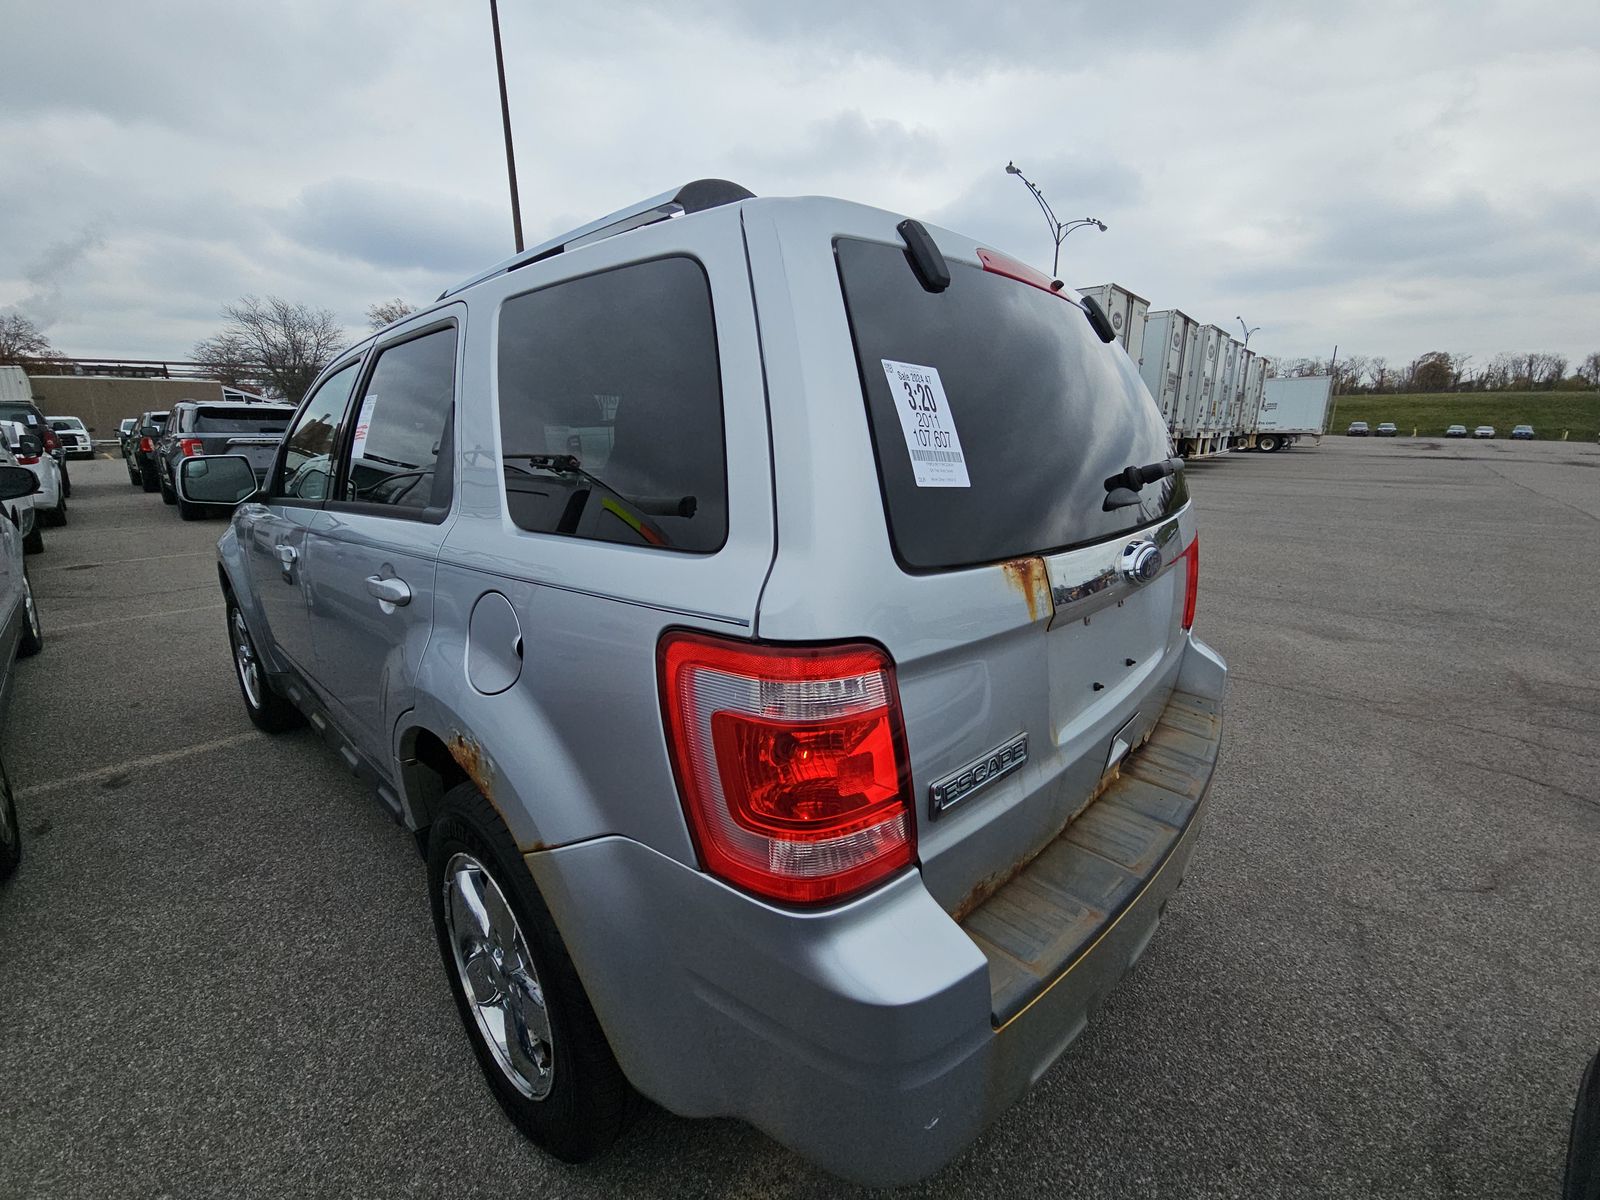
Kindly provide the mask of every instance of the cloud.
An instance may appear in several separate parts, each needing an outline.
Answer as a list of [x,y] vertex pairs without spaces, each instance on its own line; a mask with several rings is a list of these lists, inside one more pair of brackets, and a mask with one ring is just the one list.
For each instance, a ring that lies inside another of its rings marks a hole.
[[281,230],[307,248],[360,261],[382,269],[398,268],[466,274],[507,254],[505,212],[475,199],[420,188],[350,179],[332,179],[312,185],[284,213]]

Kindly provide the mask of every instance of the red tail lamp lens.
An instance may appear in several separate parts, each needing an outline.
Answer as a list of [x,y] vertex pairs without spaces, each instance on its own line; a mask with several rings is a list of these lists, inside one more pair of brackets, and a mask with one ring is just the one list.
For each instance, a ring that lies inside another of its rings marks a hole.
[[663,710],[668,743],[690,827],[706,868],[727,881],[763,896],[798,903],[825,903],[859,892],[914,861],[909,765],[892,664],[886,653],[872,646],[796,647],[767,646],[675,632],[664,637],[659,652]]
[[154,448],[152,440],[149,436],[141,436],[139,443],[139,450],[146,453],[153,452]]
[[1186,560],[1186,581],[1182,628],[1187,631],[1191,629],[1195,619],[1200,565],[1198,535],[1196,535],[1185,549],[1180,557]]
[[180,439],[180,449],[184,457],[203,455],[203,440],[195,438]]

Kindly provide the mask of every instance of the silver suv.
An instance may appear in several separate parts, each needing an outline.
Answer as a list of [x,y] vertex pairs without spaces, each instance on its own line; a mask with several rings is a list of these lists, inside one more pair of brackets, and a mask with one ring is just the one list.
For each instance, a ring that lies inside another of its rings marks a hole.
[[835,199],[759,199],[724,181],[701,181],[595,222],[483,273],[339,357],[309,391],[261,488],[244,458],[210,455],[182,462],[179,485],[189,502],[239,504],[218,555],[236,671],[251,720],[269,732],[308,719],[424,848],[440,954],[467,1035],[502,1108],[535,1142],[567,1161],[590,1157],[612,1141],[639,1092],[679,1115],[740,1117],[838,1175],[866,1184],[902,1184],[942,1166],[1049,1068],[1148,944],[1187,862],[1219,747],[1225,664],[1192,634],[1199,560],[1194,509],[1158,411],[1098,308],[1034,271],[957,234]]

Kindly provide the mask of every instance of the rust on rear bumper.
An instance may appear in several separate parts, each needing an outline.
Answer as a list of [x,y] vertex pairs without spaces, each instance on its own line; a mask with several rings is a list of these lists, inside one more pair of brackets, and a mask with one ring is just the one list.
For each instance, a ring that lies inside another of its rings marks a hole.
[[1016,1017],[1084,958],[1147,891],[1186,837],[1198,813],[1217,761],[1222,725],[1220,702],[1176,691],[1143,747],[1124,758],[1121,771],[1102,779],[1099,797],[1086,804],[1056,837],[1001,878],[981,884],[976,902],[957,910],[957,921],[989,961],[993,1023],[998,1029]]

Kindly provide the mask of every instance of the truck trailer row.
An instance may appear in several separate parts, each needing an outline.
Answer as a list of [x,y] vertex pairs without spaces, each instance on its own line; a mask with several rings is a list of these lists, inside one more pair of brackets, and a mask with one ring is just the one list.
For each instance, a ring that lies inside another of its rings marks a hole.
[[1077,288],[1080,295],[1093,298],[1106,313],[1117,336],[1161,410],[1178,453],[1185,458],[1204,457],[1233,449],[1277,450],[1303,436],[1322,435],[1331,396],[1331,377],[1267,378],[1268,359],[1248,348],[1221,326],[1203,325],[1178,308],[1150,312],[1150,302],[1116,283]]

